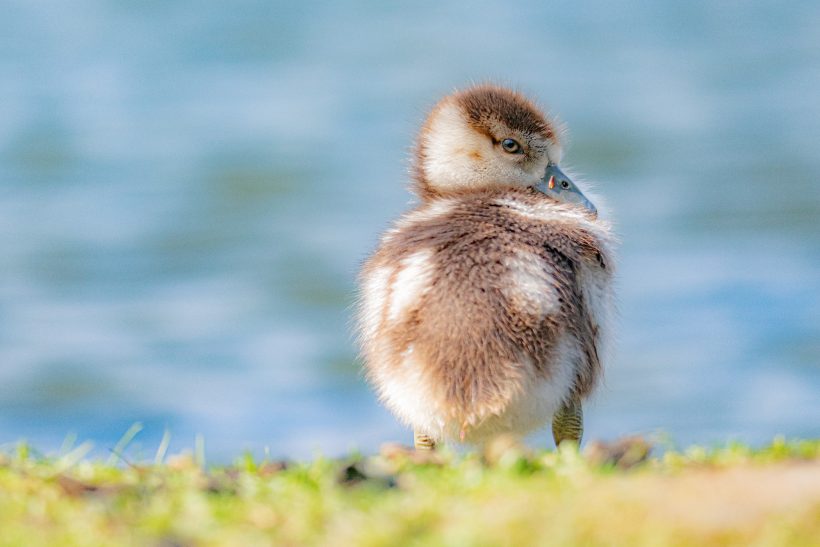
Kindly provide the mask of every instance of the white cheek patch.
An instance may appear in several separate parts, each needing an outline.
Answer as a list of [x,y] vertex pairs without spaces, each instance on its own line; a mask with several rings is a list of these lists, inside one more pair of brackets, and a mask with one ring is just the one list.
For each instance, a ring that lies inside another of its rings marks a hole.
[[493,151],[487,137],[478,133],[469,126],[461,109],[455,104],[445,104],[436,113],[424,137],[425,152],[424,161],[424,170],[430,183],[441,192],[461,188],[475,187],[480,183],[481,173],[476,168],[476,160],[470,155],[476,153],[485,154]]
[[412,254],[401,260],[399,268],[394,280],[390,287],[390,302],[388,314],[388,318],[391,322],[399,319],[407,308],[420,301],[421,297],[429,290],[434,269],[432,261],[432,251],[428,249],[423,249]]
[[550,265],[539,256],[531,252],[520,250],[516,250],[513,256],[505,258],[504,263],[508,270],[502,292],[516,309],[531,316],[542,317],[556,313],[560,310],[560,300],[554,285],[554,274]]

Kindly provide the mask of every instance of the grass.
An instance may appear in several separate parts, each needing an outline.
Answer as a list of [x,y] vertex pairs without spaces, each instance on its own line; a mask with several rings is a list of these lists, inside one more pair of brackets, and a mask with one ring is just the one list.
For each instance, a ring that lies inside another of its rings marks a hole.
[[647,458],[648,445],[638,438],[607,445],[593,442],[583,453],[564,445],[557,451],[532,452],[507,439],[500,439],[480,454],[417,454],[397,446],[385,446],[379,455],[296,462],[258,461],[247,455],[228,466],[204,467],[200,457],[185,454],[165,457],[163,446],[154,460],[142,463],[88,461],[86,444],[58,457],[34,456],[25,444],[0,455],[0,544],[8,545],[488,545],[820,545],[820,440],[802,441],[777,439],[768,446],[754,449],[738,443],[711,449],[697,447]]

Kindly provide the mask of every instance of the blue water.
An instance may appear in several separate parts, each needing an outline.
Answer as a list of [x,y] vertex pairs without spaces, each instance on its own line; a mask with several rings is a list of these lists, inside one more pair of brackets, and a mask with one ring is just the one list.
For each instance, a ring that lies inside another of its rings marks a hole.
[[[384,440],[408,440],[410,435],[379,407],[359,372],[349,327],[356,270],[384,228],[412,200],[406,191],[408,150],[426,111],[441,95],[475,80],[510,83],[538,98],[568,125],[570,139],[566,161],[605,197],[621,238],[619,342],[604,385],[587,409],[588,438],[663,431],[679,444],[739,439],[759,443],[778,435],[820,436],[820,6],[815,2],[714,3],[706,1],[534,6],[495,2],[444,3],[318,2],[307,4],[262,1],[6,2],[0,7],[0,446],[25,438],[45,451],[56,450],[69,433],[93,442],[103,455],[134,421],[145,424],[130,453],[152,455],[166,427],[173,435],[172,450],[193,446],[195,434],[203,434],[210,459],[225,460],[245,450],[295,456],[375,448]],[[547,446],[545,432],[532,442]]]

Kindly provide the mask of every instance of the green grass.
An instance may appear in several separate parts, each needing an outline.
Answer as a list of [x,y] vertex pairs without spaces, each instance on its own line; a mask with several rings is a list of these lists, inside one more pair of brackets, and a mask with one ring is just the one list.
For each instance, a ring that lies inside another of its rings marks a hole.
[[284,463],[241,457],[231,466],[203,467],[194,455],[163,456],[141,463],[89,461],[85,444],[60,457],[33,456],[25,444],[0,455],[0,544],[7,545],[411,545],[820,545],[820,441],[776,441],[756,450],[738,443],[711,449],[697,447],[646,458],[646,444],[638,440],[612,445],[591,445],[581,454],[569,446],[557,451],[532,452],[502,438],[482,454],[417,454],[389,445],[377,456]]

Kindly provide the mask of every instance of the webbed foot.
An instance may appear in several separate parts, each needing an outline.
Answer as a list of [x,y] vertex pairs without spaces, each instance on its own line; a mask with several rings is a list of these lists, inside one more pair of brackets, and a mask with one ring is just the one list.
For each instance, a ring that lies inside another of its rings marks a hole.
[[421,451],[427,451],[434,450],[436,446],[436,443],[434,439],[428,435],[417,432],[419,431],[414,431],[414,445],[416,450]]
[[579,445],[583,434],[583,412],[581,402],[577,400],[573,399],[563,403],[553,417],[552,426],[553,437],[557,448],[563,441],[573,441]]

